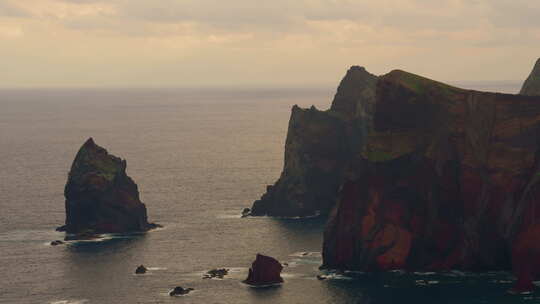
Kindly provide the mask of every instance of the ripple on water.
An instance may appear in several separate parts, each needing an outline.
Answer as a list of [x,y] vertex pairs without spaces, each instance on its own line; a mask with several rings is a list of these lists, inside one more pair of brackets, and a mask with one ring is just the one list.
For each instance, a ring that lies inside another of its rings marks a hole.
[[322,258],[322,256],[321,252],[296,252],[289,255],[293,257],[310,258]]
[[0,233],[0,242],[43,242],[61,238],[63,237],[64,233],[51,230],[16,230]]

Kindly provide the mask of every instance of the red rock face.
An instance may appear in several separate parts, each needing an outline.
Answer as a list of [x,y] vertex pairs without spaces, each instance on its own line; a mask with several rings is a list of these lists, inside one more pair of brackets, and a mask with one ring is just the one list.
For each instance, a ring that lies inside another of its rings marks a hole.
[[531,289],[531,280],[540,274],[540,246],[536,244],[540,236],[540,228],[536,228],[540,213],[536,207],[539,194],[538,156],[540,139],[540,97],[531,97],[469,91],[452,87],[401,71],[394,71],[380,78],[377,88],[374,127],[359,158],[349,168],[351,178],[342,186],[339,203],[332,213],[325,234],[323,253],[325,267],[333,268],[376,271],[394,269],[423,270],[438,270],[459,269],[473,271],[513,269],[519,278],[518,289]]
[[280,275],[283,268],[281,264],[275,259],[271,257],[257,254],[256,259],[252,264],[247,278],[244,283],[255,286],[260,286],[276,284],[284,282]]
[[66,224],[58,229],[73,233],[87,232],[92,233],[116,233],[145,231],[157,225],[148,223],[146,207],[140,200],[137,186],[126,173],[126,161],[109,154],[105,149],[99,146],[90,138],[83,144],[73,162],[65,189]]

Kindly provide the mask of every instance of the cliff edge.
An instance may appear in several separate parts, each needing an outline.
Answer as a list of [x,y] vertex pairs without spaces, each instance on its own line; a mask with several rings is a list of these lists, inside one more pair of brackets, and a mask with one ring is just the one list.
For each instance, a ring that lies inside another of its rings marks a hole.
[[377,77],[369,73],[363,67],[353,66],[348,71],[340,84],[330,109],[322,112],[314,107],[303,109],[295,105],[292,109],[285,146],[284,168],[278,181],[273,185],[267,186],[267,190],[260,200],[255,201],[251,210],[251,215],[258,216],[264,215],[290,217],[314,216],[320,214],[327,214],[335,204],[337,192],[343,178],[344,170],[353,156],[359,152],[365,137],[371,125]]
[[464,90],[402,71],[396,70],[379,78],[372,129],[358,159],[347,169],[349,173],[340,193],[337,205],[332,212],[325,232],[323,248],[323,267],[367,271],[382,271],[396,269],[437,271],[455,269],[476,271],[513,269],[518,278],[517,291],[531,289],[531,280],[540,276],[540,246],[536,244],[540,236],[540,153],[540,97],[501,94]]

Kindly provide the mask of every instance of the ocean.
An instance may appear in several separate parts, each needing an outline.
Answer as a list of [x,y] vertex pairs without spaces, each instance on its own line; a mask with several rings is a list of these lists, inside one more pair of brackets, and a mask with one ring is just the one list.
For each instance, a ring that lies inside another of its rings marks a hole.
[[[284,144],[291,107],[295,104],[327,109],[330,105],[335,89],[329,87],[315,89],[0,89],[0,303],[46,303],[65,304],[90,303],[282,303],[540,303],[540,297],[534,294],[514,296],[506,294],[514,279],[510,273],[498,272],[475,274],[455,271],[444,273],[405,273],[400,271],[377,274],[356,273],[328,274],[330,279],[318,281],[324,219],[239,218],[241,211],[264,193],[266,186],[278,179],[283,164]],[[74,242],[52,247],[49,242],[65,237],[54,229],[63,224],[65,217],[63,191],[69,169],[77,151],[89,136],[114,155],[127,159],[127,172],[139,186],[142,201],[147,205],[149,220],[165,227],[140,235],[106,235],[99,240]],[[287,264],[282,275],[285,281],[281,286],[263,289],[251,288],[241,283],[257,253],[270,255]],[[519,90],[516,84],[464,83],[464,87],[512,92]],[[202,280],[203,273],[214,268],[230,268],[230,273],[223,279]],[[183,297],[169,297],[168,292],[176,286],[191,287],[195,291]],[[150,269],[146,275],[134,275],[135,268],[142,263]]]

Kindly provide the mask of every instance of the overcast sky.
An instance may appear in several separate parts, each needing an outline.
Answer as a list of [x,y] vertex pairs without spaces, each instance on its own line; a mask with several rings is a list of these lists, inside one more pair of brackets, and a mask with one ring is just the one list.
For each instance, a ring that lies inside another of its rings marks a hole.
[[154,87],[257,86],[308,86],[336,84],[350,65],[362,65],[374,74],[383,74],[398,68],[443,81],[498,80],[523,80],[540,54],[540,0],[246,0],[0,0],[0,87],[131,86]]

